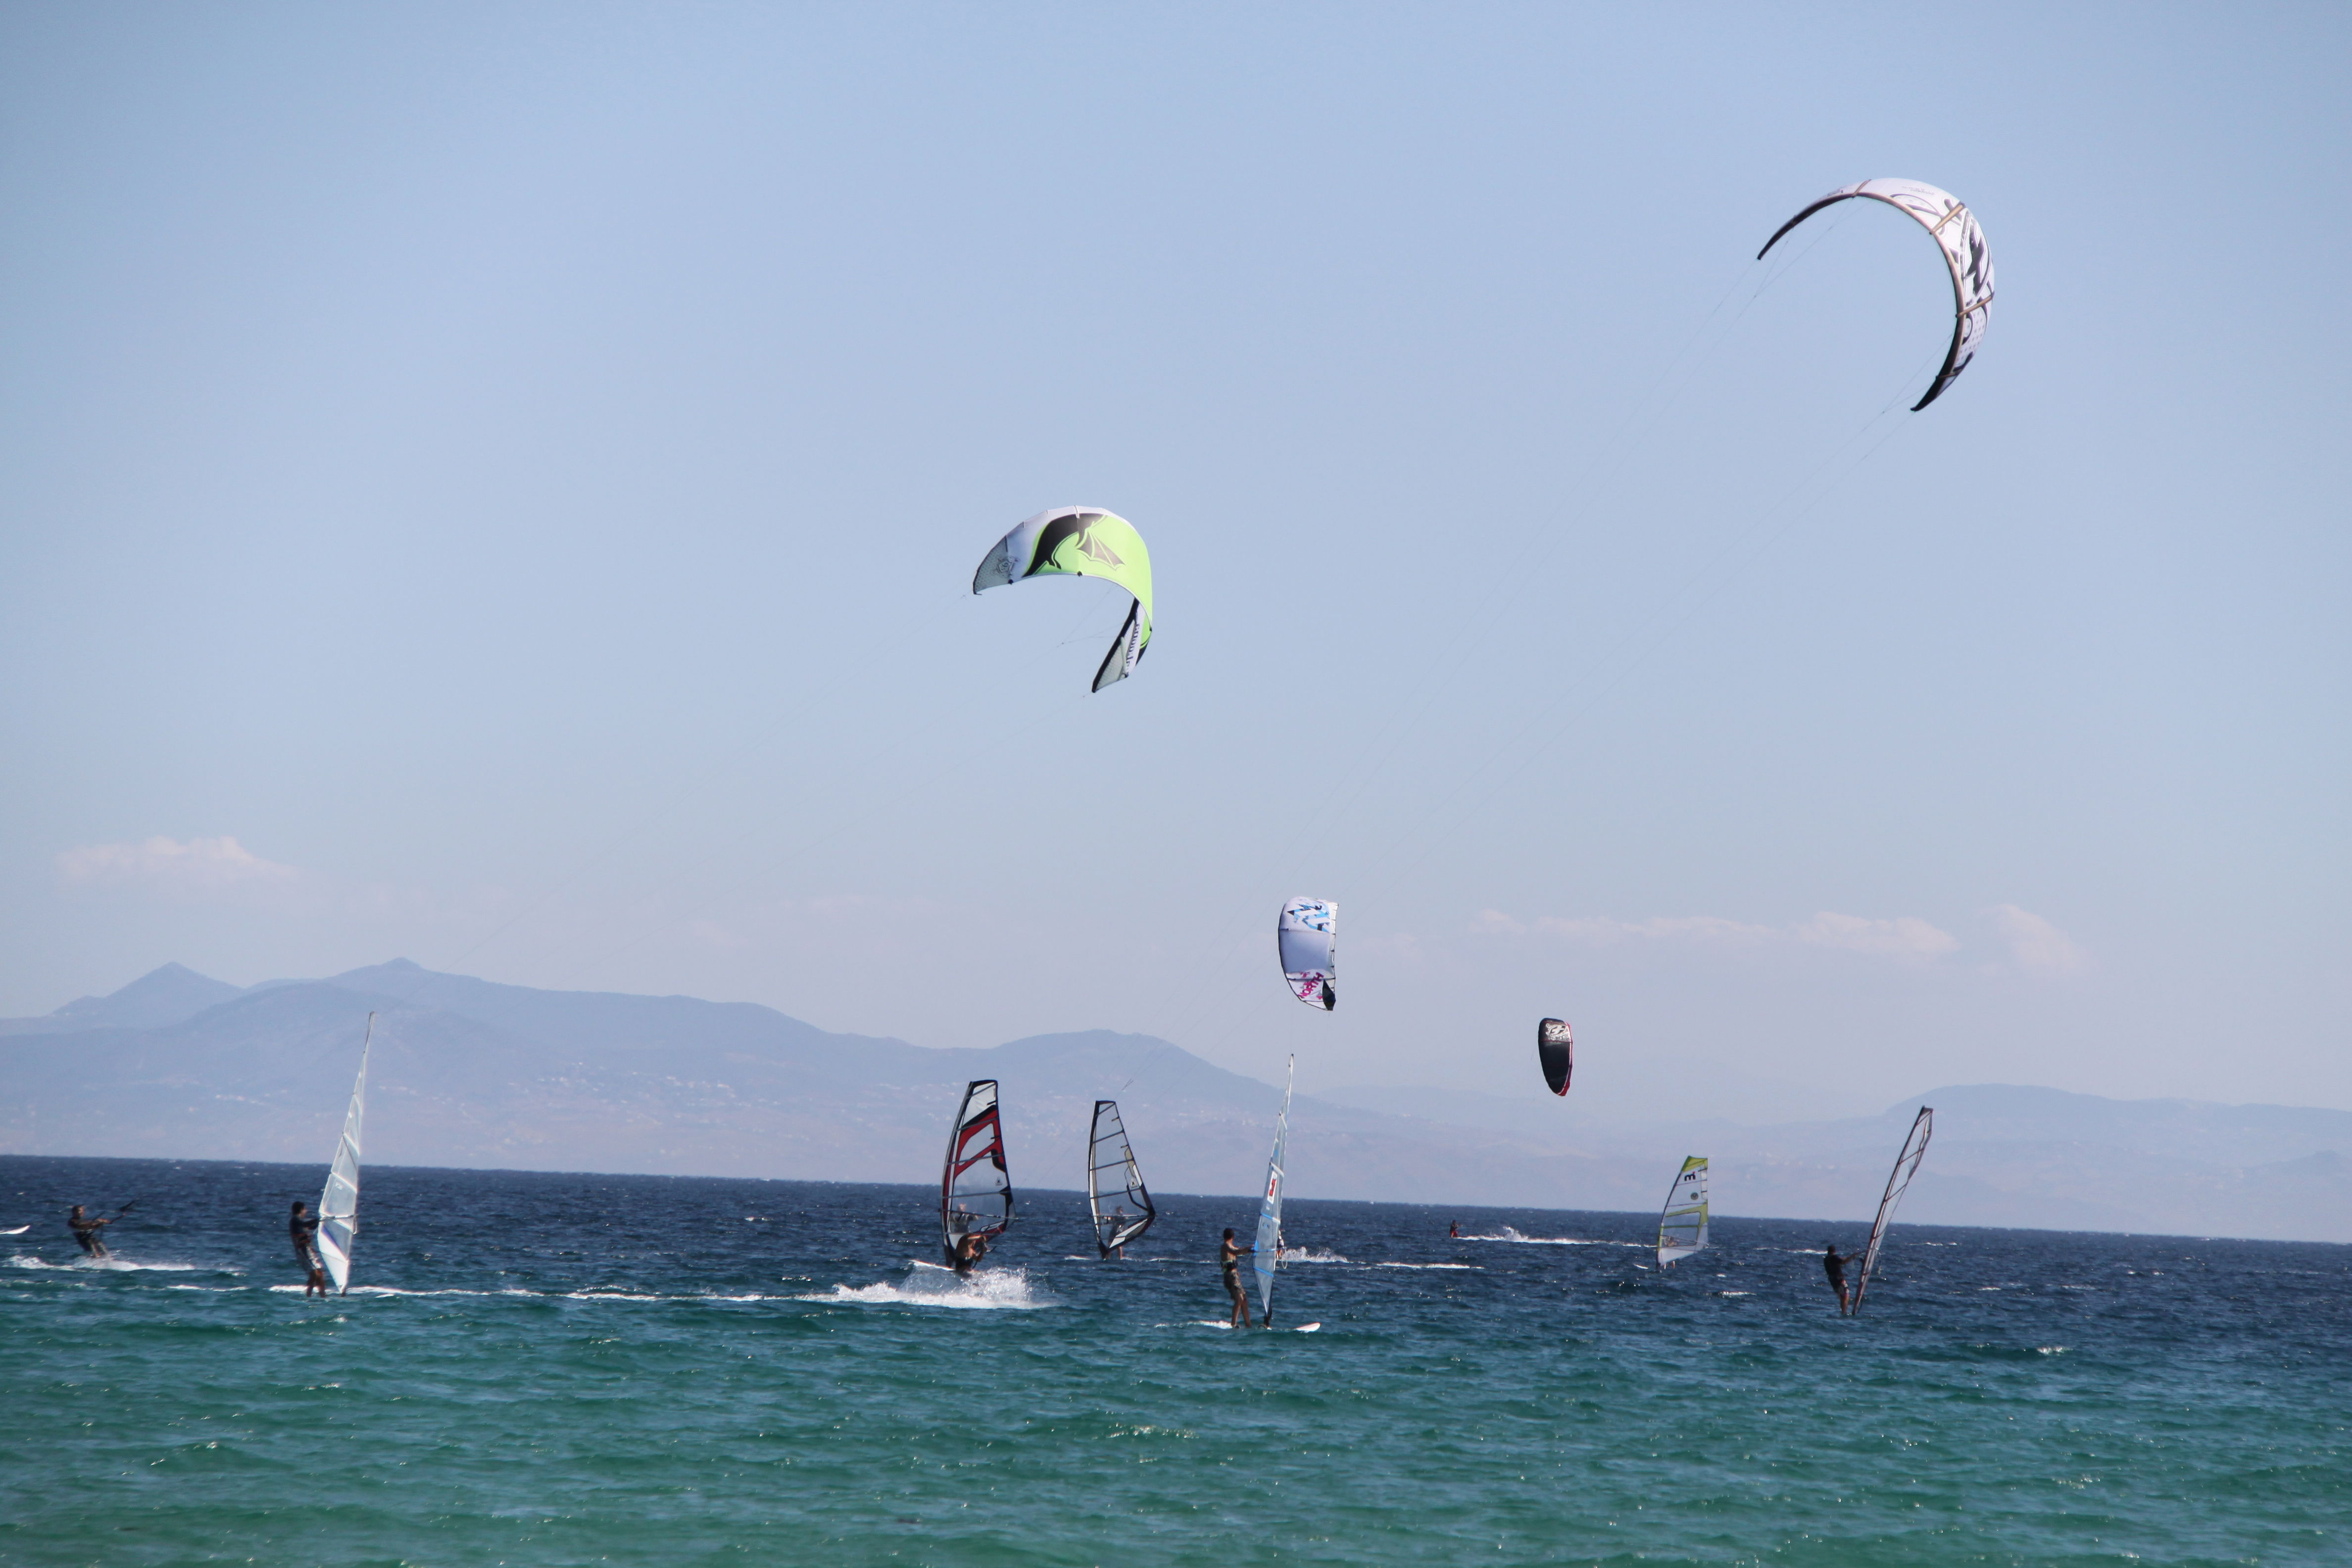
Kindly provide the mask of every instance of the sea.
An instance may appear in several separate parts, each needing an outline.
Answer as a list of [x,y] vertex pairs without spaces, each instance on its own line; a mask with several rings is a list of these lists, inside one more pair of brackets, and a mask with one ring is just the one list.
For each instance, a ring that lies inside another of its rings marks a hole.
[[[937,1269],[937,1192],[916,1186],[390,1168],[367,1171],[351,1292],[305,1300],[284,1223],[292,1198],[317,1200],[322,1168],[251,1163],[0,1157],[0,1564],[2352,1564],[2352,1247],[1896,1225],[1859,1316],[1840,1317],[1822,1270],[1822,1244],[1860,1245],[1864,1224],[1717,1218],[1709,1249],[1661,1271],[1654,1215],[1293,1200],[1270,1329],[1232,1330],[1213,1255],[1223,1226],[1251,1236],[1252,1199],[1169,1195],[1125,1261],[1099,1261],[1078,1194],[1027,1191],[995,1255],[968,1281]],[[121,1215],[106,1262],[80,1261],[62,1217],[69,1202]]]

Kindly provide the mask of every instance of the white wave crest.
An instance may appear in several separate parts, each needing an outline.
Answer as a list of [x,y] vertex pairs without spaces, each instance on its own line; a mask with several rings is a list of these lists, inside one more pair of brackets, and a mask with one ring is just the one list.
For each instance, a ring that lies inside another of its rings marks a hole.
[[1445,1270],[1479,1271],[1480,1266],[1457,1263],[1430,1263],[1381,1262],[1374,1267],[1392,1268],[1420,1270]]
[[1283,1265],[1304,1264],[1345,1264],[1352,1260],[1328,1249],[1308,1247],[1283,1248],[1279,1254],[1279,1260]]
[[142,1262],[112,1256],[103,1258],[81,1258],[59,1265],[27,1255],[12,1255],[8,1260],[10,1266],[23,1268],[65,1271],[104,1272],[212,1272],[235,1275],[242,1271],[232,1269],[208,1269],[197,1265],[180,1263]]
[[[362,1284],[356,1284],[341,1294],[355,1298],[457,1297],[537,1296],[538,1292],[517,1289],[493,1291],[458,1289],[413,1289]],[[304,1293],[308,1288],[301,1284],[282,1283],[266,1287],[272,1293]]]
[[799,1295],[793,1300],[827,1304],[910,1305],[968,1310],[1034,1310],[1059,1304],[1055,1297],[1032,1286],[1023,1268],[978,1269],[964,1278],[937,1268],[912,1267],[901,1283],[880,1282],[862,1287],[836,1284],[827,1292]]
[[1506,1225],[1499,1234],[1487,1235],[1462,1236],[1455,1239],[1475,1242],[1497,1242],[1525,1245],[1567,1246],[1603,1245],[1600,1243],[1577,1238],[1562,1237],[1543,1237],[1528,1236]]

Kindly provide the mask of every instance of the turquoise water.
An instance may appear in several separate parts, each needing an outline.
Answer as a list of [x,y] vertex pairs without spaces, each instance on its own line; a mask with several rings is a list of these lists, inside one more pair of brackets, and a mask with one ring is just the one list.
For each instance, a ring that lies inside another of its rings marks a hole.
[[[1095,1263],[1076,1196],[1030,1193],[992,1269],[970,1287],[908,1263],[936,1255],[925,1192],[915,1187],[399,1170],[369,1172],[354,1293],[306,1304],[284,1240],[284,1210],[323,1179],[307,1166],[0,1159],[0,1226],[34,1225],[0,1244],[0,1563],[2352,1563],[2352,1247],[1899,1226],[1864,1316],[1836,1317],[1813,1249],[1861,1226],[1718,1220],[1716,1248],[1662,1276],[1639,1243],[1654,1217],[1297,1202],[1287,1228],[1311,1257],[1279,1278],[1276,1332],[1230,1332],[1211,1254],[1219,1227],[1250,1228],[1248,1200],[1174,1198],[1129,1263]],[[60,1205],[136,1201],[109,1268],[76,1267]]]

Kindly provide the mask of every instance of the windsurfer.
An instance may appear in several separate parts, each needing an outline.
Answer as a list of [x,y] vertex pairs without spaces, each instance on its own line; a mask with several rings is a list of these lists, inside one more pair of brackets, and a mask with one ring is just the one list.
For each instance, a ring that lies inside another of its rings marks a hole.
[[304,1201],[295,1200],[292,1205],[289,1231],[298,1263],[306,1272],[305,1295],[307,1300],[314,1294],[323,1300],[329,1293],[325,1266],[317,1247],[317,1234],[323,1216],[309,1215]]
[[1838,1294],[1841,1315],[1849,1315],[1851,1311],[1851,1292],[1845,1279],[1845,1267],[1853,1260],[1853,1255],[1841,1256],[1832,1243],[1825,1243],[1823,1265],[1829,1283]]
[[1460,1234],[1458,1226],[1458,1221],[1449,1222],[1449,1238],[1460,1238]]
[[75,1205],[71,1208],[68,1220],[69,1228],[87,1257],[93,1259],[105,1259],[110,1256],[99,1232],[103,1227],[113,1223],[120,1215],[94,1219],[86,1217],[84,1205]]
[[1237,1245],[1235,1231],[1229,1227],[1223,1231],[1219,1258],[1223,1284],[1229,1292],[1233,1307],[1231,1327],[1246,1328],[1251,1323],[1246,1294],[1239,1274],[1240,1258],[1254,1253],[1255,1248]]
[[985,1237],[977,1232],[969,1232],[959,1238],[951,1258],[951,1267],[958,1276],[968,1276],[975,1266],[986,1256],[988,1249]]

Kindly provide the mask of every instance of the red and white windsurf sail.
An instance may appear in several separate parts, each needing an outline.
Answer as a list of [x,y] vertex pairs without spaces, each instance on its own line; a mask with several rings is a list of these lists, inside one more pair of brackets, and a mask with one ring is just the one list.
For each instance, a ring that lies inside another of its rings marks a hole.
[[941,1209],[944,1250],[952,1264],[960,1243],[968,1236],[994,1237],[1008,1227],[1013,1213],[1013,1197],[1007,1169],[999,1109],[997,1079],[972,1080],[968,1086],[950,1139],[943,1174]]

